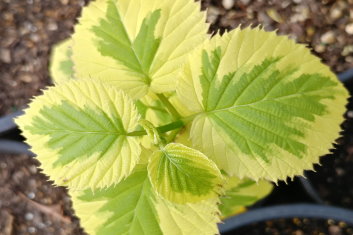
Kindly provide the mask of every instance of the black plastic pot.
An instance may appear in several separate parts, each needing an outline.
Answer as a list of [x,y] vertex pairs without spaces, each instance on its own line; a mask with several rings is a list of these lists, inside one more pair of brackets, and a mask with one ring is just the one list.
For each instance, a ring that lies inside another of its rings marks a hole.
[[[307,176],[306,178],[302,177],[299,178],[300,181],[303,187],[309,196],[316,202],[321,204],[325,204],[324,200],[322,198],[317,191],[309,177],[308,178],[309,174],[305,175]],[[349,86],[351,86],[351,84],[353,81],[353,68],[351,69],[346,71],[338,75],[339,79],[344,83]],[[350,84],[350,85],[347,84],[351,83]]]
[[27,144],[17,141],[12,140],[8,140],[0,139],[0,153],[17,154],[26,154],[31,156],[35,156],[34,155],[29,149],[29,147]]
[[279,219],[301,218],[318,219],[331,219],[337,221],[343,221],[348,225],[353,226],[353,211],[341,208],[329,206],[309,204],[292,204],[290,205],[285,205],[266,207],[254,210],[226,219],[223,224],[220,224],[219,227],[221,234],[228,233],[245,226],[250,225],[254,223],[263,222],[270,220]]
[[14,121],[14,117],[15,118],[23,114],[23,112],[24,111],[20,110],[18,111],[17,111],[8,115],[2,116],[4,117],[0,117],[0,136],[15,129],[17,126]]
[[300,177],[299,178],[299,179],[303,187],[309,196],[316,202],[320,204],[325,204],[324,200],[322,199],[317,191],[313,186],[311,182],[308,178]]

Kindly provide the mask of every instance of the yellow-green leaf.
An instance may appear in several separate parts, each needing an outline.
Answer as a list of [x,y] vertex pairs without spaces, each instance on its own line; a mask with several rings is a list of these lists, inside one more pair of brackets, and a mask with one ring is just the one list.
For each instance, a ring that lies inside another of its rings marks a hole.
[[218,198],[207,199],[197,203],[176,204],[162,198],[160,198],[157,203],[156,208],[158,212],[160,220],[160,226],[164,234],[169,235],[212,235],[219,234],[217,223],[221,223],[220,216],[220,212],[218,208],[219,200]]
[[170,91],[175,89],[175,82],[180,66],[185,60],[186,56],[190,51],[207,38],[207,32],[208,26],[205,22],[205,13],[200,12],[200,3],[188,0],[181,0],[177,1],[171,0],[139,0],[135,1],[127,0],[97,0],[84,9],[78,24],[75,28],[73,38],[76,42],[73,47],[73,58],[77,77],[102,79],[124,90],[134,98],[139,98],[147,94],[149,90],[156,92]]
[[72,197],[74,210],[80,219],[83,227],[90,235],[113,235],[117,234],[136,235],[144,234],[153,235],[165,234],[172,235],[190,235],[194,234],[211,235],[218,233],[217,223],[220,222],[219,213],[217,206],[218,199],[214,199],[206,200],[196,204],[177,205],[162,199],[153,192],[145,169],[141,165],[133,174],[117,185],[94,192],[87,190],[79,192],[69,192]]
[[113,186],[93,192],[90,190],[71,192],[73,207],[80,220],[83,227],[90,235],[111,235],[122,234],[131,235],[146,234],[161,235],[163,234],[160,228],[159,221],[155,206],[156,202],[156,197],[153,193],[145,170],[138,170],[123,181],[117,185]]
[[225,186],[225,194],[221,198],[221,202],[219,206],[223,219],[228,217],[239,213],[240,212],[244,211],[246,206],[250,206],[255,203],[267,196],[273,189],[273,185],[267,181],[262,180],[257,182],[247,179],[240,180],[239,178],[235,177],[229,177]]
[[328,152],[339,133],[348,94],[346,90],[338,81],[333,73],[303,45],[296,44],[285,36],[278,36],[273,32],[266,32],[259,28],[252,29],[248,28],[243,30],[237,29],[222,36],[215,36],[201,48],[194,52],[185,66],[181,77],[178,82],[177,91],[180,101],[193,114],[184,120],[192,120],[190,133],[190,137],[194,148],[198,149],[214,160],[218,167],[224,170],[230,175],[235,175],[241,178],[245,176],[257,180],[263,178],[274,181],[281,180],[302,174],[303,170],[312,169],[314,163],[318,162],[320,156]]
[[100,188],[115,184],[131,173],[139,159],[141,150],[139,137],[127,135],[135,130],[138,124],[139,115],[131,99],[126,96],[123,92],[101,82],[85,80],[81,81],[74,80],[58,86],[49,88],[42,96],[36,97],[25,112],[17,121],[27,141],[32,147],[33,152],[37,154],[44,172],[58,185],[66,185],[73,189]]
[[148,170],[150,179],[153,186],[159,194],[168,200],[177,203],[197,202],[206,199],[217,197],[222,185],[222,176],[216,165],[204,155],[200,152],[180,144],[170,143],[161,149],[155,152],[151,158],[148,165]]
[[55,84],[58,84],[62,82],[68,81],[74,78],[73,63],[71,59],[72,53],[71,49],[72,43],[72,39],[66,39],[66,40],[54,46],[51,57],[50,64],[50,74]]

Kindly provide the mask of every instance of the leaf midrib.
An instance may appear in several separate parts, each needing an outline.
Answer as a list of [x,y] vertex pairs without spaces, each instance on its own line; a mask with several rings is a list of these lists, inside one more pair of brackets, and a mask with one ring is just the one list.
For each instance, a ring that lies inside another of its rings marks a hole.
[[242,107],[252,106],[258,104],[262,102],[271,101],[275,102],[275,101],[283,99],[289,99],[295,97],[303,96],[309,94],[321,93],[323,91],[321,90],[314,90],[316,91],[305,92],[292,94],[284,96],[274,98],[270,99],[264,99],[251,103],[239,105],[232,105],[234,106],[219,109],[215,109],[207,111],[204,110],[200,112],[194,114],[184,118],[182,119],[188,120],[192,120],[196,117],[200,115],[209,114],[225,111]]
[[[116,19],[120,21],[121,21],[122,27],[123,30],[127,37],[129,45],[128,45],[131,49],[133,53],[133,54],[138,62],[138,67],[139,65],[140,70],[144,76],[144,81],[146,84],[150,84],[152,80],[148,73],[147,74],[144,70],[140,59],[137,55],[131,39],[126,29],[125,23],[122,19],[120,15],[120,13],[117,6],[116,6],[114,2],[111,3],[114,4],[115,9],[118,13],[119,18]],[[106,12],[104,11],[96,6],[94,6],[98,9],[103,12]],[[114,37],[113,36],[114,40],[119,40]],[[153,57],[152,62],[153,63],[155,57]],[[105,32],[105,33],[109,34],[106,32]]]

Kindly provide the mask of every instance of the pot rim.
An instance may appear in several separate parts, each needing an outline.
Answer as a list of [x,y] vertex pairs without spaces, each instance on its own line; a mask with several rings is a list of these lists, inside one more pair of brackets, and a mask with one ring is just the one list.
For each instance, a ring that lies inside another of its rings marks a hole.
[[30,149],[29,145],[26,144],[22,142],[13,140],[0,139],[0,153],[17,154],[26,154],[30,156],[34,156],[36,155],[29,150]]
[[301,218],[324,219],[333,219],[333,220],[346,222],[348,224],[353,225],[353,211],[346,209],[332,206],[312,204],[305,204],[299,203],[301,204],[280,205],[274,206],[270,206],[258,209],[252,210],[236,216],[231,217],[227,219],[221,224],[219,224],[219,228],[221,233],[229,232],[235,229],[254,223],[270,220],[284,218]]

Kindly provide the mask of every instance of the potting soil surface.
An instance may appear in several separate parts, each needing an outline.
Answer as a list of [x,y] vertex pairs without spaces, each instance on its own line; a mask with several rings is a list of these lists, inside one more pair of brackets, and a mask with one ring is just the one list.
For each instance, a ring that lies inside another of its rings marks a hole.
[[291,219],[284,219],[272,220],[249,225],[225,234],[223,235],[289,235],[353,235],[353,227],[348,225],[343,222],[338,222],[333,220],[317,219],[308,219],[295,218]]
[[38,171],[38,163],[35,159],[26,155],[16,155],[0,154],[0,235],[26,235],[30,234],[41,235],[84,235],[83,230],[80,228],[78,219],[73,216],[73,212],[71,208],[71,201],[65,188],[61,187],[53,187],[50,180]]

